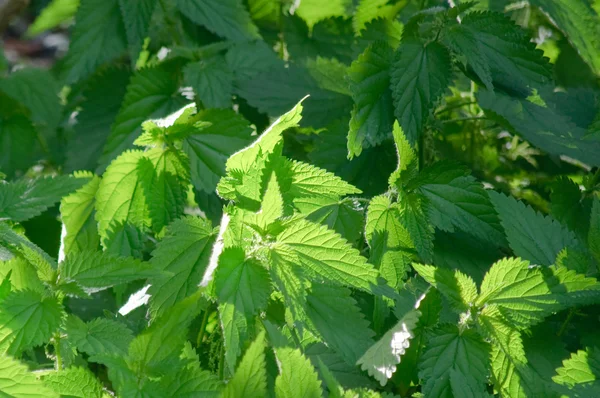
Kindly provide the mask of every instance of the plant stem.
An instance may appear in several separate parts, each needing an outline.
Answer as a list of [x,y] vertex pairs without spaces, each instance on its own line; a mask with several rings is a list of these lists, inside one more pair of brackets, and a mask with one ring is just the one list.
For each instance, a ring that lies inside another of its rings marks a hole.
[[198,333],[196,343],[197,348],[201,345],[202,341],[205,331],[209,313],[209,308],[207,308],[207,309],[204,313],[199,332]]
[[57,333],[54,338],[55,343],[54,344],[54,345],[56,360],[57,371],[61,371],[63,366],[62,357],[60,347],[60,337]]
[[468,117],[458,118],[440,121],[445,124],[447,123],[451,123],[463,121],[482,120],[494,120],[484,116],[476,116],[472,117]]
[[575,311],[574,309],[570,309],[568,314],[559,331],[557,334],[558,337],[562,336],[562,335],[566,330],[567,327],[575,313]]
[[437,112],[436,111],[436,115],[439,115],[450,111],[464,106],[472,105],[477,103],[476,101],[470,100],[471,101],[463,102],[447,106]]

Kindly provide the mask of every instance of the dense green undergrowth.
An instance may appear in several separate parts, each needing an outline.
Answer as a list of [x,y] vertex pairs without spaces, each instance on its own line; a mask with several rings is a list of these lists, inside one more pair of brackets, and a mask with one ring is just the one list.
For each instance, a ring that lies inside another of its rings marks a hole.
[[300,0],[52,0],[29,30],[31,36],[74,20],[69,51],[51,70],[12,67],[0,57],[0,395],[10,397],[418,397],[600,397],[600,195],[600,87],[599,4],[581,0],[552,0],[468,2],[427,0]]

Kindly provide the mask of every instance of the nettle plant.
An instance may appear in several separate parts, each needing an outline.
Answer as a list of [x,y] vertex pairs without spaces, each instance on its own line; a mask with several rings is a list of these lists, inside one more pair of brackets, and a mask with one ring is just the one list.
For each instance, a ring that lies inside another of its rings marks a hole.
[[600,154],[597,74],[600,70],[598,14],[587,2],[562,0],[502,1],[488,7],[483,4],[434,1],[343,0],[290,2],[275,0],[80,0],[54,0],[29,30],[36,34],[76,15],[69,52],[51,71],[19,68],[0,79],[0,308],[0,395],[15,397],[197,397],[210,396],[241,397],[600,397],[600,285],[597,280],[600,257]]

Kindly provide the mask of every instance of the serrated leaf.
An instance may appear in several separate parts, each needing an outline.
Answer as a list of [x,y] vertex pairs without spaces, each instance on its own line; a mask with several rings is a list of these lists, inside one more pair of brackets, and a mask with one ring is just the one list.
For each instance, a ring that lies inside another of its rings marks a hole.
[[490,198],[499,216],[510,246],[516,255],[537,264],[544,265],[549,265],[553,264],[558,253],[565,247],[577,247],[578,245],[575,235],[549,216],[544,216],[522,202],[499,193],[491,192]]
[[309,360],[302,354],[300,350],[285,347],[276,349],[276,357],[280,364],[280,372],[275,381],[275,393],[277,397],[286,398],[317,398],[322,396],[321,383],[313,366]]
[[285,257],[287,250],[291,250],[297,257],[309,277],[319,280],[326,280],[335,284],[348,286],[370,292],[378,284],[377,280],[378,272],[353,248],[337,234],[326,227],[304,220],[296,220],[277,236],[274,250]]
[[367,48],[351,66],[349,70],[350,90],[355,103],[350,122],[350,129],[348,137],[348,143],[349,157],[359,156],[362,151],[363,146],[377,146],[391,133],[394,119],[392,97],[390,87],[390,75],[389,71],[393,56],[393,51],[387,43],[377,42]]
[[474,281],[468,276],[456,270],[452,271],[447,269],[426,265],[413,263],[413,267],[421,277],[441,292],[449,301],[451,306],[455,308],[460,312],[466,312],[475,302],[478,295],[478,291]]
[[27,30],[27,36],[33,36],[49,30],[74,17],[79,6],[81,0],[52,0],[41,12]]
[[96,211],[95,218],[98,223],[98,231],[102,240],[106,239],[109,225],[120,222],[127,222],[140,227],[149,225],[149,212],[143,190],[140,176],[138,170],[138,163],[144,154],[140,151],[129,151],[124,153],[111,163],[104,174],[96,195]]
[[256,259],[247,258],[244,249],[234,247],[225,249],[219,257],[219,263],[215,275],[215,289],[219,304],[219,312],[224,335],[224,342],[226,349],[225,359],[232,373],[235,368],[237,358],[241,353],[241,348],[247,343],[249,328],[252,324],[252,319],[260,309],[265,308],[271,289],[270,280],[268,272]]
[[139,54],[142,49],[145,38],[147,37],[153,12],[157,6],[159,0],[119,0],[119,4],[123,19],[132,66],[135,65]]
[[249,396],[254,396],[259,397],[267,394],[267,379],[265,357],[265,335],[262,331],[246,351],[232,378],[224,389],[223,394],[223,398],[233,398]]
[[350,0],[335,0],[325,3],[318,0],[303,0],[296,10],[296,14],[302,18],[307,24],[310,30],[318,22],[328,18],[341,16],[341,17],[345,16],[349,8],[351,8],[352,4]]
[[127,44],[125,29],[120,12],[118,0],[83,0],[77,11],[75,26],[68,52],[64,60],[63,71],[64,78],[67,83],[73,83],[92,74],[99,66],[114,59],[125,52]]
[[67,319],[65,329],[68,337],[77,348],[78,350],[91,356],[98,355],[111,355],[109,354],[126,355],[128,347],[133,338],[133,333],[126,325],[120,322],[114,320],[98,318],[86,323],[71,314]]
[[223,56],[214,56],[207,59],[187,64],[183,71],[186,83],[193,88],[199,101],[208,108],[226,108],[231,106],[231,99],[233,88],[233,82],[234,76]]
[[395,110],[395,114],[409,142],[414,145],[417,141],[435,104],[449,84],[451,79],[451,62],[449,53],[445,48],[436,42],[432,42],[426,45],[416,41],[408,41],[401,44],[396,53],[396,57],[391,70],[391,87]]
[[550,211],[553,217],[562,224],[567,226],[570,230],[577,233],[578,237],[584,241],[589,227],[589,201],[582,199],[582,193],[578,184],[568,178],[563,177],[551,184],[552,191],[550,197]]
[[12,177],[18,171],[25,172],[33,163],[35,159],[32,148],[36,148],[37,132],[29,118],[19,114],[13,115],[2,113],[0,116],[0,150],[2,154],[0,158],[0,170]]
[[402,3],[388,4],[388,0],[361,0],[356,7],[353,18],[353,29],[356,34],[360,34],[366,27],[368,23],[374,20],[384,21],[385,20],[391,20],[404,5]]
[[361,368],[377,379],[382,386],[385,386],[396,370],[397,367],[410,344],[410,340],[414,337],[414,333],[421,313],[417,309],[424,296],[419,297],[415,297],[415,301],[411,301],[406,310],[399,317],[399,321],[380,338],[376,343],[371,346],[357,362],[357,365],[361,365]]
[[587,385],[594,385],[598,390],[598,378],[600,374],[600,356],[597,348],[593,347],[585,350],[580,350],[571,354],[570,358],[564,360],[561,367],[556,370],[556,375],[552,378],[554,382],[571,387],[583,387]]
[[343,199],[339,200],[335,198],[321,197],[305,197],[294,199],[294,207],[309,220],[313,222],[325,225],[334,230],[350,242],[356,242],[360,237],[365,220],[364,211],[360,205],[355,201],[351,199]]
[[233,41],[248,41],[260,37],[257,27],[253,24],[251,19],[241,0],[228,0],[216,2],[209,0],[178,0],[177,5],[181,12],[197,24],[205,26],[206,28],[220,36]]
[[266,190],[261,203],[261,209],[257,214],[257,221],[262,228],[265,229],[279,218],[283,216],[284,208],[283,199],[277,181],[277,177],[275,173],[272,173],[266,188]]
[[74,282],[93,291],[101,290],[119,284],[127,283],[134,280],[145,279],[161,273],[148,264],[133,258],[113,256],[105,252],[95,251],[84,251],[82,252],[69,254],[59,266],[59,274],[60,282],[66,284]]
[[490,349],[488,344],[473,330],[468,329],[461,332],[456,325],[443,325],[432,331],[420,362],[420,377],[424,380],[423,387],[423,393],[430,396],[451,398],[455,396],[452,392],[451,378],[454,371],[465,377],[473,377],[479,397],[484,393],[488,373]]
[[161,381],[164,386],[163,391],[171,393],[177,396],[187,397],[198,396],[214,398],[221,397],[222,383],[216,376],[209,372],[198,367],[187,367],[178,372],[174,375],[163,377]]
[[127,223],[112,223],[107,232],[107,236],[104,242],[106,248],[105,251],[112,255],[122,257],[131,257],[141,259],[143,254],[144,246],[144,234],[139,228]]
[[81,367],[72,367],[49,374],[43,377],[43,383],[60,396],[66,396],[80,398],[100,398],[104,395],[102,385],[90,371]]
[[398,157],[398,165],[396,169],[389,178],[389,185],[395,185],[401,188],[419,175],[417,156],[407,139],[396,119],[393,124],[393,135]]
[[346,78],[349,69],[348,66],[334,58],[324,58],[319,56],[315,59],[310,59],[306,60],[305,65],[309,73],[313,78],[319,87],[334,92],[344,95],[350,96],[351,94]]
[[13,183],[0,183],[0,220],[7,219],[15,221],[24,221],[40,214],[60,200],[64,196],[82,187],[89,180],[86,178],[75,178],[68,176],[58,176],[27,180],[19,180]]
[[360,194],[361,190],[353,186],[334,174],[325,170],[304,162],[294,161],[286,161],[284,168],[288,169],[291,176],[291,181],[287,190],[282,189],[284,196],[289,195],[294,198],[303,197],[309,197],[317,195],[332,197],[339,197],[352,194]]
[[142,122],[151,117],[164,117],[186,105],[186,100],[178,94],[179,87],[178,70],[172,65],[165,63],[154,67],[145,68],[137,72],[131,79],[127,87],[127,91],[121,107],[111,130],[99,162],[102,168],[108,164],[123,151],[131,147],[134,140],[140,135]]
[[437,228],[451,232],[456,228],[473,235],[478,238],[499,246],[503,246],[504,238],[498,217],[487,193],[481,184],[472,177],[468,176],[455,178],[448,183],[432,183],[423,185],[419,189],[426,199],[424,205],[431,221]]
[[61,304],[53,297],[45,297],[39,292],[24,290],[12,292],[0,303],[0,351],[14,355],[25,349],[31,348],[48,342],[60,324],[64,313]]
[[271,48],[263,40],[258,40],[250,43],[238,43],[229,48],[228,52],[225,56],[229,69],[233,71],[235,78],[234,87],[239,82],[245,81],[251,79],[263,71],[279,66],[283,62]]
[[408,232],[416,250],[422,260],[426,262],[431,262],[433,255],[433,249],[434,229],[423,209],[423,201],[421,196],[408,194],[399,203],[399,214],[400,222]]
[[60,205],[61,219],[63,223],[63,228],[65,232],[61,237],[61,247],[63,255],[88,250],[97,250],[100,244],[100,240],[94,218],[95,196],[101,181],[99,177],[89,173],[82,173],[74,175],[79,178],[92,178],[87,183],[74,192],[63,197]]
[[190,164],[192,182],[196,188],[208,192],[214,191],[219,179],[225,175],[225,165],[229,156],[250,144],[252,140],[249,122],[240,115],[231,110],[210,110],[202,110],[195,115],[194,120],[200,121],[195,126],[194,132],[183,141],[183,150],[188,156]]
[[30,372],[26,366],[10,356],[3,354],[0,357],[0,391],[8,398],[41,398],[43,397],[52,398],[59,396],[43,385],[36,377],[34,373]]
[[149,303],[152,312],[156,315],[162,315],[175,304],[196,291],[208,264],[212,247],[216,238],[215,233],[209,221],[198,217],[185,217],[174,222],[167,230],[167,234],[152,253],[152,258],[150,262],[154,268],[168,272],[173,275],[150,279],[152,284],[149,290],[151,297]]
[[594,196],[590,219],[590,225],[587,240],[590,250],[597,261],[600,261],[600,199],[598,196]]
[[306,314],[311,323],[322,337],[324,342],[342,356],[348,364],[354,365],[361,356],[373,343],[374,332],[369,327],[369,323],[363,316],[348,289],[341,287],[327,286],[323,284],[313,284],[311,290],[306,297]]

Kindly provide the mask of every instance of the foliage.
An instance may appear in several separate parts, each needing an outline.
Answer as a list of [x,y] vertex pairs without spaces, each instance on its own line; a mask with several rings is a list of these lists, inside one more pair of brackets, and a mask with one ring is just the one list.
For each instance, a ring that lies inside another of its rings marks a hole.
[[504,1],[380,0],[246,0],[52,0],[28,31],[32,36],[74,20],[69,51],[51,70],[11,67],[0,55],[0,395],[15,397],[193,397],[600,397],[600,271],[600,110],[599,2],[558,0]]

